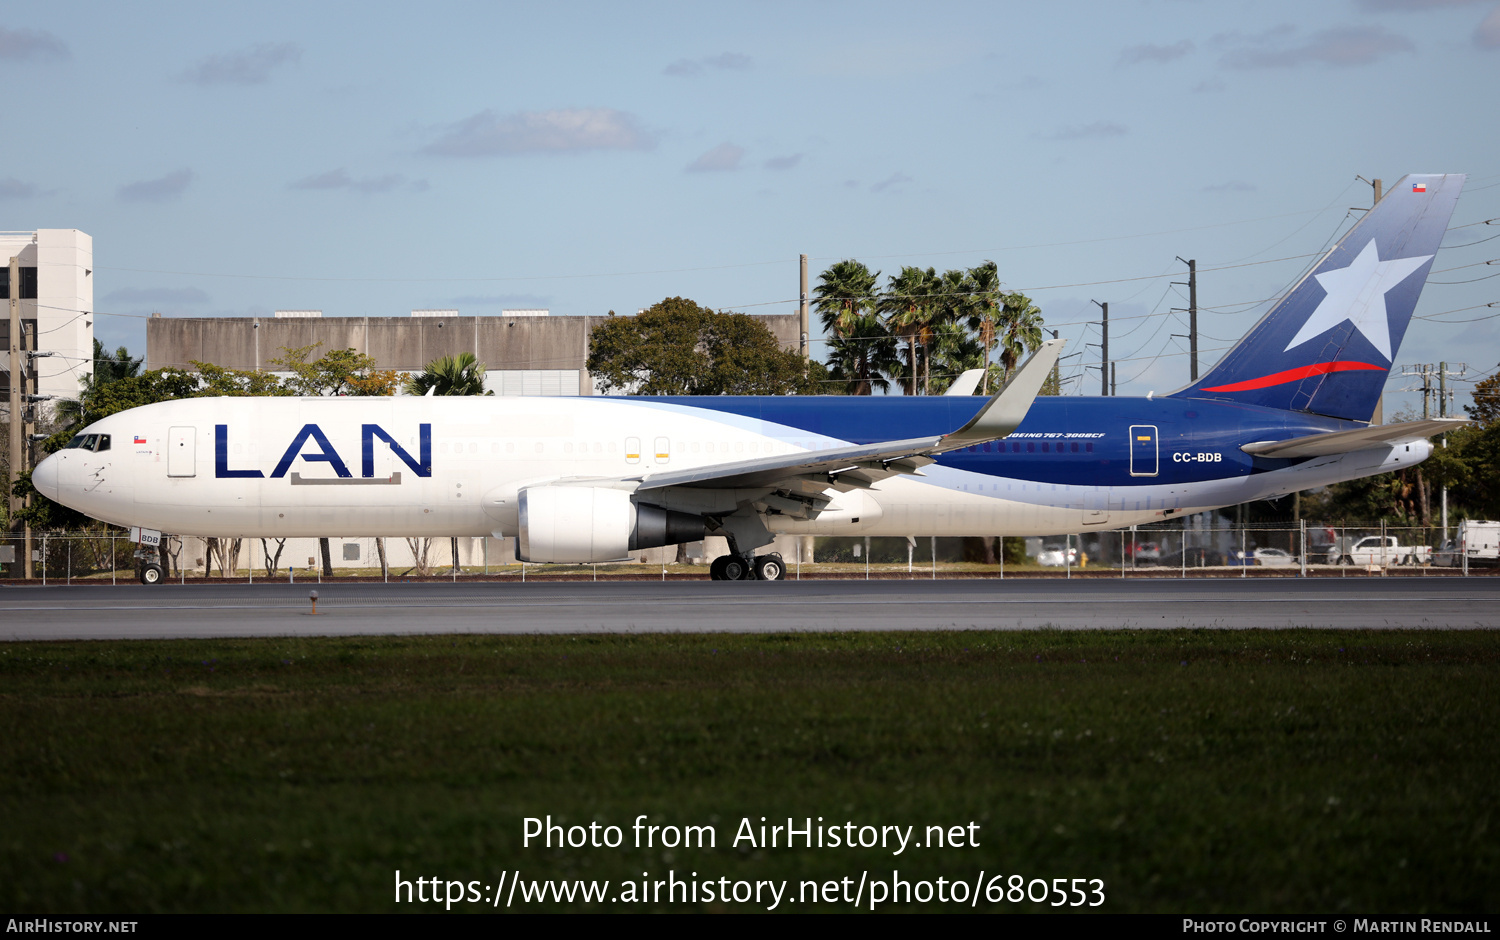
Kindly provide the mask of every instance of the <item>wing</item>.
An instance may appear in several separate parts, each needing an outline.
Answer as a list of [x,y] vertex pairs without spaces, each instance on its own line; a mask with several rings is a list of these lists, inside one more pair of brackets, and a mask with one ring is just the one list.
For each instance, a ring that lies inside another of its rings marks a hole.
[[639,492],[675,487],[726,489],[756,489],[794,483],[821,481],[822,486],[866,488],[879,480],[899,474],[917,474],[940,453],[1006,437],[1021,424],[1067,341],[1059,339],[1045,341],[995,396],[964,426],[946,435],[844,447],[648,474],[640,478]]
[[1426,439],[1436,434],[1455,429],[1469,423],[1471,419],[1457,418],[1440,418],[1405,422],[1311,435],[1287,440],[1250,443],[1242,446],[1243,451],[1254,456],[1277,458],[1297,458],[1327,456]]

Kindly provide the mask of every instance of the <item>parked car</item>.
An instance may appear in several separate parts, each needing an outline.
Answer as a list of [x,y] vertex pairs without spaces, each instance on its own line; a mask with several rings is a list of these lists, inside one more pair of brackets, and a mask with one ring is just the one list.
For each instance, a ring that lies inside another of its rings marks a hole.
[[1500,565],[1500,522],[1477,520],[1465,520],[1459,523],[1458,543],[1467,554],[1469,567]]
[[1432,553],[1432,565],[1438,567],[1463,567],[1463,553],[1460,540],[1455,539],[1447,539]]
[[1149,541],[1143,541],[1136,543],[1133,555],[1134,560],[1139,563],[1155,564],[1159,562],[1161,555],[1158,543]]
[[1059,545],[1052,545],[1044,547],[1037,557],[1038,565],[1053,567],[1077,564],[1077,549],[1071,546],[1066,548],[1066,559],[1064,555],[1064,547]]
[[1252,564],[1263,566],[1289,566],[1298,564],[1299,557],[1279,548],[1268,547],[1255,549],[1244,554]]
[[1339,539],[1329,550],[1326,556],[1327,563],[1341,565],[1382,566],[1424,564],[1430,562],[1431,546],[1401,545],[1396,535]]

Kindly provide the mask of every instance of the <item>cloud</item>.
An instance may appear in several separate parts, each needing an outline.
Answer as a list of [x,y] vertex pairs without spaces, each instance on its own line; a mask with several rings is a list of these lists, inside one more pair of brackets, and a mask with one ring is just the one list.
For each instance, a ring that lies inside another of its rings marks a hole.
[[745,153],[745,149],[726,141],[704,153],[685,168],[685,172],[698,172],[731,171],[739,169],[741,161]]
[[47,59],[61,60],[70,58],[70,50],[64,42],[50,32],[26,29],[8,29],[0,26],[0,60],[14,60],[21,61]]
[[300,61],[302,50],[298,44],[290,42],[262,43],[247,50],[205,57],[180,75],[180,80],[193,84],[202,85],[234,84],[239,85],[261,84],[269,80],[271,71],[277,66]]
[[1228,88],[1227,84],[1220,79],[1214,78],[1201,81],[1194,86],[1192,90],[1195,93],[1216,93],[1224,91]]
[[1201,191],[1211,193],[1244,192],[1257,192],[1257,187],[1253,184],[1237,180],[1205,186]]
[[133,304],[153,304],[174,305],[207,303],[211,298],[199,288],[118,288],[108,293],[103,299],[108,304],[122,305]]
[[907,183],[913,182],[913,178],[899,171],[884,179],[870,186],[870,191],[879,193],[892,189],[897,188]]
[[360,179],[353,178],[343,167],[322,173],[315,174],[289,184],[289,188],[311,190],[348,190],[368,194],[389,192],[402,187],[414,191],[425,191],[431,187],[425,179],[408,182],[402,174],[388,174],[383,176]]
[[1195,49],[1194,44],[1189,40],[1184,39],[1170,45],[1145,44],[1128,47],[1122,51],[1118,64],[1122,66],[1150,62],[1166,63],[1187,55]]
[[1473,42],[1479,48],[1488,50],[1500,49],[1500,7],[1497,7],[1482,21],[1473,34]]
[[1086,125],[1071,125],[1060,128],[1051,135],[1049,139],[1059,140],[1095,139],[1127,135],[1128,131],[1126,126],[1111,122],[1097,121]]
[[37,187],[33,184],[24,182],[11,177],[0,179],[0,199],[21,199],[33,197],[37,192]]
[[558,153],[600,150],[648,150],[656,144],[653,137],[641,128],[637,118],[628,113],[606,108],[584,108],[528,112],[499,115],[489,109],[452,124],[434,141],[422,150],[426,153],[443,156],[487,156],[532,153]]
[[720,54],[695,58],[685,58],[674,61],[664,68],[663,74],[678,77],[694,77],[700,75],[707,69],[730,70],[748,70],[754,63],[749,56],[731,52],[725,52]]
[[1416,47],[1408,39],[1378,26],[1347,26],[1332,28],[1313,34],[1305,44],[1289,47],[1268,43],[1258,43],[1254,47],[1235,49],[1225,54],[1219,61],[1226,67],[1241,69],[1298,67],[1305,64],[1316,63],[1344,67],[1370,64],[1397,52],[1414,52]]
[[156,179],[139,181],[120,187],[117,195],[124,200],[162,203],[175,198],[185,191],[195,175],[190,168],[183,168]]
[[800,162],[805,154],[799,152],[794,154],[770,158],[764,162],[764,167],[769,170],[774,170],[778,171],[790,169],[796,167]]

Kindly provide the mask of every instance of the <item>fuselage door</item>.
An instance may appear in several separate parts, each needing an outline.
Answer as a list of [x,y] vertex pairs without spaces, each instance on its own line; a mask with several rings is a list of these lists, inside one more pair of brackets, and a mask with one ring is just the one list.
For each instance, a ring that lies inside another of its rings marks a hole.
[[1158,430],[1156,426],[1136,425],[1130,427],[1130,476],[1154,476],[1158,474],[1159,461]]
[[196,427],[171,427],[169,431],[168,440],[167,473],[168,477],[194,477],[196,472]]

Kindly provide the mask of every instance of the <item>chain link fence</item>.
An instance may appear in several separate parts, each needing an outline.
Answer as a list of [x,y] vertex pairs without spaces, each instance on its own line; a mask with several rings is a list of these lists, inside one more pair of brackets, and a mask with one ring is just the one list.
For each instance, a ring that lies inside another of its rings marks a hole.
[[[1202,515],[1135,528],[1021,538],[842,537],[818,538],[810,558],[793,559],[798,577],[814,575],[901,577],[1313,577],[1431,577],[1500,574],[1494,545],[1461,545],[1457,527],[1434,527],[1311,523],[1239,525]],[[521,573],[510,540],[467,538],[451,539],[331,539],[330,559],[335,578],[450,577]],[[327,578],[315,539],[222,539],[164,536],[159,556],[164,580],[303,581]],[[136,544],[122,532],[38,532],[31,536],[32,581],[48,584],[126,583],[137,579]],[[0,579],[15,580],[25,577],[26,542],[14,533],[0,534]],[[536,576],[565,566],[525,565]]]

